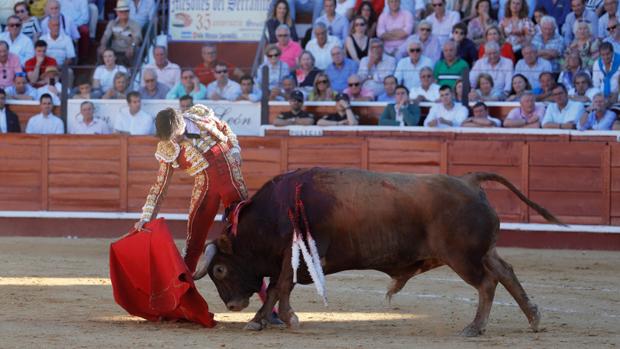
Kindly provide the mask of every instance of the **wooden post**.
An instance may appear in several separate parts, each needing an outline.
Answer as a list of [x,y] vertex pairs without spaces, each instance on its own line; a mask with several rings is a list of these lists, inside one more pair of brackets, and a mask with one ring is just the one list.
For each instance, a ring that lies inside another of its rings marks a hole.
[[120,192],[120,211],[124,212],[128,212],[128,136],[119,136],[120,144],[120,157],[119,176],[120,184],[119,182]]
[[284,137],[283,137],[281,138],[280,139],[280,171],[283,173],[288,171],[288,138]]
[[[522,146],[521,163],[521,190],[523,194],[529,197],[529,144],[525,141]],[[529,206],[520,200],[521,202],[520,207],[521,205],[520,215],[521,221],[525,223],[529,223],[530,216],[529,215]]]
[[611,222],[611,147],[609,143],[607,143],[601,155],[602,191],[602,200],[603,200],[601,216],[601,224],[605,224],[609,225]]
[[47,211],[49,207],[49,169],[49,141],[48,136],[42,135],[41,138],[41,210]]

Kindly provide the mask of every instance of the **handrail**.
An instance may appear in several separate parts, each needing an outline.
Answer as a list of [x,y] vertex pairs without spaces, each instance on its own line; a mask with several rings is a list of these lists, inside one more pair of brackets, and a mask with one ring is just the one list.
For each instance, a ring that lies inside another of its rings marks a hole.
[[157,35],[157,22],[158,11],[161,7],[163,2],[162,0],[157,0],[156,5],[155,3],[156,9],[152,15],[144,35],[144,39],[136,57],[135,58],[134,62],[131,76],[128,84],[128,88],[132,86],[137,76],[140,80],[142,71],[143,70],[139,69],[140,63],[144,63],[145,55],[151,43],[155,43]]

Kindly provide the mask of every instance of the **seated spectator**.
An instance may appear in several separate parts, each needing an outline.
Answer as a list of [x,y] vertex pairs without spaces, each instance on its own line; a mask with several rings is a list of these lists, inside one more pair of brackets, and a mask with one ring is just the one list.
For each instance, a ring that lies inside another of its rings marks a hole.
[[281,81],[280,85],[275,87],[270,90],[269,100],[283,101],[287,101],[290,93],[297,89],[296,80],[291,76],[287,76]]
[[150,135],[154,134],[154,121],[152,116],[141,110],[141,99],[139,93],[135,91],[127,93],[126,99],[128,104],[128,108],[122,108],[119,115],[116,116],[114,123],[114,132],[116,133],[132,135]]
[[[202,63],[195,67],[194,70],[195,73],[198,77],[201,83],[206,86],[210,83],[216,80],[215,71],[215,65],[218,61],[217,56],[217,46],[214,44],[205,44],[201,49],[201,53]],[[228,69],[236,79],[241,78],[244,74],[242,70],[227,62],[223,62],[227,64]],[[267,50],[264,52],[268,52]]]
[[420,70],[419,76],[421,83],[419,87],[415,87],[411,90],[410,95],[411,100],[418,102],[436,102],[439,100],[440,96],[439,92],[440,86],[434,83],[433,70],[429,67],[425,67]]
[[337,13],[345,17],[350,20],[352,18],[354,9],[355,7],[355,0],[337,0],[336,13]]
[[582,61],[580,56],[578,52],[568,51],[565,56],[564,64],[562,70],[559,75],[558,82],[563,83],[569,90],[574,87],[573,82],[574,78],[578,73],[583,72],[590,74],[582,68]]
[[86,134],[90,135],[103,134],[109,134],[110,130],[105,122],[99,119],[94,117],[95,108],[93,103],[89,101],[83,101],[80,106],[80,113],[76,117],[76,121],[73,127],[72,134]]
[[511,85],[512,87],[505,101],[519,101],[522,95],[532,90],[532,88],[529,82],[526,77],[521,74],[515,74],[512,79]]
[[254,86],[254,82],[251,76],[247,75],[241,78],[240,82],[241,94],[237,97],[236,101],[241,101],[260,102],[261,98],[261,91]]
[[32,40],[32,42],[36,42],[39,38],[42,30],[40,22],[36,16],[31,16],[29,8],[25,1],[20,1],[15,3],[13,7],[15,15],[20,18],[22,23],[22,27],[21,32]]
[[[98,9],[96,5],[89,3],[89,0],[60,0],[61,7],[62,9],[61,14],[74,23],[79,35],[78,39],[78,49],[79,57],[87,57],[89,54],[90,39],[95,37],[95,33],[90,33],[91,29],[96,32],[96,24],[98,15]],[[149,1],[141,1],[145,3]]]
[[485,57],[477,61],[476,62],[470,74],[470,81],[471,85],[475,85],[477,76],[483,72],[489,74],[493,79],[494,89],[498,95],[506,95],[511,88],[510,83],[513,72],[513,62],[506,58],[500,56],[500,50],[498,45],[494,42],[485,43]]
[[425,67],[434,67],[434,62],[430,59],[422,54],[422,45],[419,41],[411,40],[408,45],[408,57],[400,59],[395,69],[394,74],[399,83],[403,84],[410,90],[420,86],[420,70]]
[[15,113],[8,109],[6,105],[6,99],[7,95],[4,90],[0,87],[0,134],[5,133],[17,133],[21,132],[21,128],[18,117]]
[[576,24],[580,22],[585,23],[590,23],[589,34],[591,39],[598,39],[598,22],[599,16],[593,11],[586,8],[586,0],[571,0],[571,5],[572,11],[568,14],[562,27],[562,31],[564,38],[564,43],[568,46],[574,39],[577,35]]
[[100,90],[93,90],[93,89],[90,83],[90,79],[84,78],[86,77],[82,77],[78,79],[78,80],[74,89],[77,92],[70,98],[77,99],[96,99],[100,98],[102,94],[101,94]]
[[37,89],[37,100],[43,95],[47,95],[51,96],[54,105],[61,105],[60,96],[62,89],[62,85],[59,80],[60,75],[58,69],[54,66],[48,66],[43,74],[42,78],[45,84]]
[[[107,91],[112,88],[113,82],[114,77],[117,72],[127,73],[127,70],[124,66],[116,64],[116,57],[114,51],[110,49],[105,49],[102,55],[103,65],[97,66],[94,72],[93,79],[93,88],[102,91]],[[143,70],[143,75],[145,74]]]
[[456,43],[457,47],[457,56],[461,58],[467,62],[470,67],[473,66],[474,62],[478,59],[478,50],[476,44],[472,41],[466,37],[467,33],[467,26],[462,22],[454,25],[452,32],[452,40]]
[[259,87],[262,87],[263,74],[263,70],[265,66],[268,68],[268,78],[269,76],[268,88],[271,90],[278,87],[283,79],[288,76],[290,76],[290,71],[287,65],[279,59],[281,52],[277,45],[267,45],[265,50],[266,62],[261,65],[257,71],[256,82]]
[[436,127],[440,128],[453,127],[460,127],[463,122],[467,119],[469,112],[467,108],[460,103],[455,101],[450,86],[446,85],[442,85],[440,88],[440,101],[432,106],[424,122],[424,126],[429,127]]
[[[600,42],[597,38],[593,39],[591,31],[591,24],[580,20],[574,23],[574,30],[575,35],[574,40],[568,46],[567,50],[576,52],[580,55],[584,69],[591,71],[594,63],[598,57]],[[581,0],[572,0],[575,1],[583,1]]]
[[157,81],[157,75],[155,70],[151,68],[145,68],[142,73],[143,86],[139,90],[140,95],[142,99],[148,100],[155,99],[166,99],[167,95],[170,90],[166,85],[162,83]]
[[336,113],[329,114],[324,116],[316,122],[318,126],[333,126],[340,125],[351,126],[358,125],[359,121],[359,116],[353,113],[348,95],[341,93],[336,96]]
[[310,91],[312,87],[317,74],[321,71],[315,67],[315,60],[313,55],[308,51],[303,51],[299,58],[298,69],[295,70],[295,76],[298,86],[306,93]]
[[468,24],[468,33],[467,37],[471,40],[477,45],[482,45],[485,41],[484,35],[486,31],[489,27],[498,25],[497,21],[491,17],[491,4],[490,0],[480,0],[475,3],[475,9],[476,15]]
[[[456,80],[460,78],[463,71],[469,68],[468,64],[462,59],[457,57],[456,52],[456,44],[452,41],[447,41],[443,46],[443,58],[437,62],[434,68],[434,77],[437,81],[439,85],[447,85],[451,88],[454,88],[456,84]],[[432,0],[438,3],[443,0]]]
[[[486,29],[485,35],[485,43],[493,42],[497,43],[500,48],[500,55],[513,61],[516,62],[516,59],[513,48],[511,44],[505,40],[504,36],[499,27],[495,26],[491,26]],[[478,54],[479,60],[485,56],[485,45],[481,44],[479,48]]]
[[[201,84],[191,69],[184,69],[181,74],[181,81],[172,87],[168,92],[165,99],[178,99],[184,95],[188,95],[192,96],[195,100],[207,99],[209,94],[208,88]],[[225,65],[217,72],[222,71],[227,69]],[[212,84],[217,82],[217,80],[212,83]]]
[[545,111],[545,107],[541,105],[536,105],[536,97],[533,93],[527,92],[520,97],[520,107],[511,110],[504,120],[503,126],[507,128],[540,128]]
[[599,52],[600,58],[594,63],[592,77],[593,86],[601,90],[607,99],[614,91],[618,91],[618,78],[620,75],[620,53],[615,53],[613,47],[610,43],[606,42],[600,45]]
[[193,98],[193,97],[189,95],[185,95],[179,98],[179,109],[182,113],[188,110],[194,105]]
[[169,88],[171,88],[180,83],[181,69],[178,64],[169,61],[167,55],[167,51],[166,47],[162,46],[156,46],[153,50],[154,64],[149,64],[145,65],[143,69],[153,69],[156,73],[158,82],[162,83]]
[[395,94],[398,83],[396,79],[393,75],[389,75],[384,78],[384,92],[377,96],[377,101],[382,102],[390,102],[390,103],[395,101]]
[[370,48],[369,55],[361,60],[359,65],[358,76],[364,78],[363,87],[370,90],[374,97],[384,92],[383,89],[383,79],[387,76],[393,74],[396,66],[396,62],[394,58],[384,53],[383,47],[383,43],[380,39],[374,38],[370,40]]
[[581,72],[576,75],[574,81],[574,88],[570,88],[568,91],[569,99],[575,101],[585,103],[589,103],[593,101],[594,96],[600,92],[598,89],[593,87],[590,77],[587,73]]
[[121,64],[128,67],[133,66],[134,55],[135,55],[142,42],[142,34],[140,25],[134,21],[129,19],[129,7],[126,0],[119,0],[115,9],[118,18],[109,21],[106,27],[103,35],[100,41],[100,45],[97,53],[100,54],[108,47],[114,51],[117,57],[117,61]]
[[500,22],[500,27],[506,36],[506,41],[511,44],[515,52],[519,52],[524,44],[530,42],[535,33],[535,28],[534,24],[529,17],[529,10],[528,3],[522,0],[510,0],[510,5],[506,7],[504,17]]
[[16,73],[23,72],[20,64],[19,59],[16,55],[9,52],[9,48],[8,44],[4,41],[0,41],[0,70],[2,71],[2,75],[0,75],[0,88],[5,89],[13,85],[13,83]]
[[289,70],[294,71],[299,57],[303,51],[299,43],[295,42],[290,39],[290,30],[288,26],[283,24],[276,29],[277,45],[281,52],[280,60],[287,64],[289,68]]
[[58,18],[53,17],[47,22],[49,30],[47,33],[42,35],[41,40],[45,41],[48,44],[47,49],[47,54],[51,57],[55,59],[60,69],[66,64],[71,66],[76,55],[72,40],[66,35],[60,31],[60,22]]
[[420,118],[420,109],[418,104],[410,103],[409,100],[409,92],[405,85],[400,85],[396,87],[394,103],[391,103],[386,106],[381,115],[379,121],[379,125],[386,126],[419,126]]
[[538,56],[538,51],[535,46],[529,44],[525,44],[522,49],[523,58],[518,61],[515,67],[514,74],[520,74],[526,78],[533,88],[538,88],[539,86],[538,80],[541,72],[551,72],[552,70],[551,63],[545,59]]
[[556,84],[553,78],[553,73],[549,72],[544,72],[540,74],[539,81],[539,88],[532,90],[536,96],[536,100],[542,102],[550,102],[554,101],[553,94],[553,89],[555,88]]
[[346,38],[345,43],[346,57],[359,63],[360,60],[368,55],[370,38],[368,35],[368,24],[365,18],[361,16],[357,16],[351,21],[350,35]]
[[343,43],[349,34],[349,22],[347,18],[337,13],[336,12],[336,0],[324,0],[323,3],[324,14],[314,21],[314,25],[319,23],[323,23],[326,28],[330,28],[329,35],[332,35],[336,37]]
[[19,57],[20,64],[25,65],[26,61],[35,56],[35,54],[32,40],[21,32],[22,21],[19,17],[12,15],[7,20],[6,31],[0,33],[0,40],[5,41],[9,47],[9,52],[14,54]]
[[41,112],[31,117],[28,121],[25,132],[29,134],[64,134],[64,126],[63,121],[52,113],[53,106],[52,101],[52,97],[48,94],[44,94],[39,97]]
[[589,111],[583,113],[583,115],[578,119],[577,128],[579,131],[592,130],[611,130],[613,125],[616,120],[616,114],[607,108],[605,98],[601,92],[595,94],[592,100],[592,104]]
[[52,66],[57,68],[57,63],[55,59],[51,57],[47,56],[47,43],[42,40],[38,40],[35,45],[35,52],[33,57],[27,60],[25,64],[25,70],[27,73],[28,79],[33,87],[37,88],[43,86],[45,82],[42,77],[47,68]]
[[475,86],[474,84],[474,89],[470,90],[468,97],[470,101],[496,101],[501,100],[503,96],[502,92],[494,88],[494,84],[493,77],[486,73],[482,73],[478,75]]
[[414,17],[410,11],[402,9],[400,0],[387,0],[388,9],[379,16],[377,28],[377,37],[383,40],[386,53],[394,55],[412,31],[414,27]]
[[101,99],[126,99],[127,95],[126,93],[128,85],[128,78],[127,74],[121,72],[117,72],[114,76],[113,83],[113,87],[108,90],[102,95]]
[[332,89],[336,92],[341,93],[347,86],[347,78],[351,75],[357,73],[360,65],[355,61],[345,57],[344,48],[337,46],[331,49],[332,63],[327,67],[325,71],[331,82]]
[[321,72],[316,75],[312,91],[308,94],[308,101],[333,101],[337,94],[337,93],[332,90],[329,78],[325,73]]
[[438,37],[432,34],[433,27],[431,23],[425,20],[423,20],[418,24],[417,33],[410,36],[407,39],[399,48],[396,57],[404,57],[408,56],[407,52],[408,52],[409,43],[413,41],[417,41],[421,43],[422,47],[422,55],[429,58],[434,62],[436,62],[441,58],[442,46]]
[[266,26],[268,34],[268,39],[269,43],[277,43],[276,28],[280,25],[284,24],[288,26],[291,30],[291,37],[293,41],[299,41],[295,24],[291,17],[290,8],[288,2],[285,0],[277,0],[273,7],[270,17],[267,21]]
[[311,15],[313,20],[316,20],[320,15],[322,11],[323,7],[323,1],[318,1],[296,0],[288,0],[289,8],[290,8],[291,20],[295,22],[297,13],[305,13]]
[[549,103],[542,121],[542,128],[574,129],[577,122],[585,111],[584,106],[581,102],[572,101],[568,99],[568,94],[566,88],[563,84],[558,84],[553,90],[553,94],[555,103]]
[[304,125],[314,125],[315,121],[314,119],[314,115],[303,110],[303,106],[304,96],[302,92],[297,90],[294,90],[289,94],[288,99],[290,107],[290,111],[284,112],[278,115],[274,122],[275,126]]
[[609,20],[618,18],[618,0],[603,0],[604,13],[598,20],[598,31],[597,29],[598,38],[602,40],[613,31],[608,30],[609,26]]
[[432,26],[434,34],[437,36],[441,44],[445,43],[449,38],[451,32],[454,25],[460,22],[461,18],[459,12],[448,10],[446,7],[446,0],[430,0],[434,12],[425,18]]
[[26,100],[35,100],[37,97],[37,90],[30,85],[27,78],[26,73],[22,72],[15,74],[13,85],[8,87],[5,91],[7,96],[9,99]]
[[[216,81],[211,82],[207,87],[207,98],[213,100],[222,100],[235,101],[241,93],[241,87],[237,82],[233,81],[228,78],[228,69],[226,63],[216,63],[216,68],[215,72],[217,77]],[[196,96],[192,96],[197,99],[203,99]],[[195,83],[199,83],[197,79]]]
[[614,52],[619,53],[620,51],[620,23],[618,18],[611,18],[608,25],[607,30],[608,36],[604,40],[604,42],[608,42],[613,46]]
[[472,108],[473,113],[473,117],[469,117],[462,123],[461,127],[480,127],[484,128],[491,127],[501,127],[501,122],[500,120],[489,115],[487,105],[483,102],[477,102]]
[[559,59],[564,51],[564,44],[563,39],[556,31],[557,28],[555,19],[550,16],[544,16],[541,20],[541,33],[534,36],[532,40],[532,45],[536,47],[538,51],[538,56],[547,60],[551,63],[553,71],[559,71],[560,68]]
[[80,35],[76,25],[70,17],[65,16],[61,10],[61,5],[59,1],[55,0],[48,0],[46,7],[46,17],[42,19],[41,25],[42,29],[42,34],[47,34],[49,31],[48,22],[51,17],[60,18],[61,29],[65,34],[73,40],[79,39]]
[[463,87],[463,80],[460,78],[456,80],[456,83],[454,89],[454,99],[459,102],[461,102],[464,100]]
[[147,25],[157,10],[156,1],[154,0],[142,0],[137,2],[135,1],[128,1],[129,9],[129,18],[139,24],[142,29],[146,30]]
[[341,46],[341,42],[338,38],[327,33],[327,28],[324,23],[318,23],[314,25],[313,31],[314,33],[314,38],[309,41],[306,46],[306,50],[310,52],[315,59],[315,66],[319,69],[324,70],[332,63],[331,56],[331,49],[336,46]]
[[348,79],[348,87],[342,92],[349,95],[351,101],[374,101],[374,95],[372,91],[362,86],[361,80],[357,74],[353,74]]
[[364,0],[362,1],[356,0],[355,12],[356,16],[363,17],[366,21],[367,31],[367,35],[371,38],[376,36],[376,31],[378,18],[378,14],[382,13],[384,5],[384,1],[378,0],[370,1],[372,0]]

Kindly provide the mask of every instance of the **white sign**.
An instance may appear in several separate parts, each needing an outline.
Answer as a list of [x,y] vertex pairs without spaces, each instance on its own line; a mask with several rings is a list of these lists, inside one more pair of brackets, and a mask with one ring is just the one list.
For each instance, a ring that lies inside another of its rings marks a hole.
[[[227,122],[236,135],[251,136],[257,136],[261,134],[261,128],[260,103],[242,102],[197,101],[194,103],[200,103],[208,106],[212,108],[218,118]],[[95,106],[95,118],[102,120],[107,124],[110,130],[113,130],[114,121],[117,117],[121,117],[129,111],[126,100],[90,100]],[[142,110],[149,114],[154,118],[160,110],[170,107],[178,109],[178,100],[142,100]],[[67,121],[68,133],[73,133],[73,128],[77,121],[81,119],[80,106],[84,101],[79,99],[68,99]]]
[[264,26],[272,0],[170,0],[169,11],[169,33],[172,40],[182,41],[259,41],[263,32]]

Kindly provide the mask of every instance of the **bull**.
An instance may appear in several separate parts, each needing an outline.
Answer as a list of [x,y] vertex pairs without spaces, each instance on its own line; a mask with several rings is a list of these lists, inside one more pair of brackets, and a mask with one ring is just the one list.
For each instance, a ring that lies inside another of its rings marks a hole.
[[[307,216],[307,225],[315,241],[325,275],[347,270],[377,270],[388,274],[392,279],[386,295],[388,299],[401,290],[412,276],[446,265],[477,290],[479,298],[476,314],[472,322],[463,329],[462,336],[477,336],[484,333],[498,282],[504,286],[519,305],[533,331],[538,330],[541,315],[537,306],[531,301],[509,264],[499,256],[496,247],[500,221],[481,187],[481,183],[488,181],[498,182],[510,190],[548,221],[557,224],[563,224],[544,208],[530,200],[505,178],[493,173],[474,173],[463,176],[391,174],[375,173],[361,170],[313,168],[279,175],[264,185],[239,212],[235,231],[229,229],[207,247],[194,277],[199,279],[208,273],[227,308],[232,311],[240,311],[249,305],[249,298],[261,288],[263,278],[270,277],[266,300],[245,329],[260,330],[270,322],[273,307],[279,302],[279,315],[287,326],[296,327],[300,323],[290,304],[290,295],[294,287],[291,259],[294,223],[287,212],[295,205],[295,188],[301,186],[301,195]],[[303,263],[296,282],[310,284],[312,280]]]

